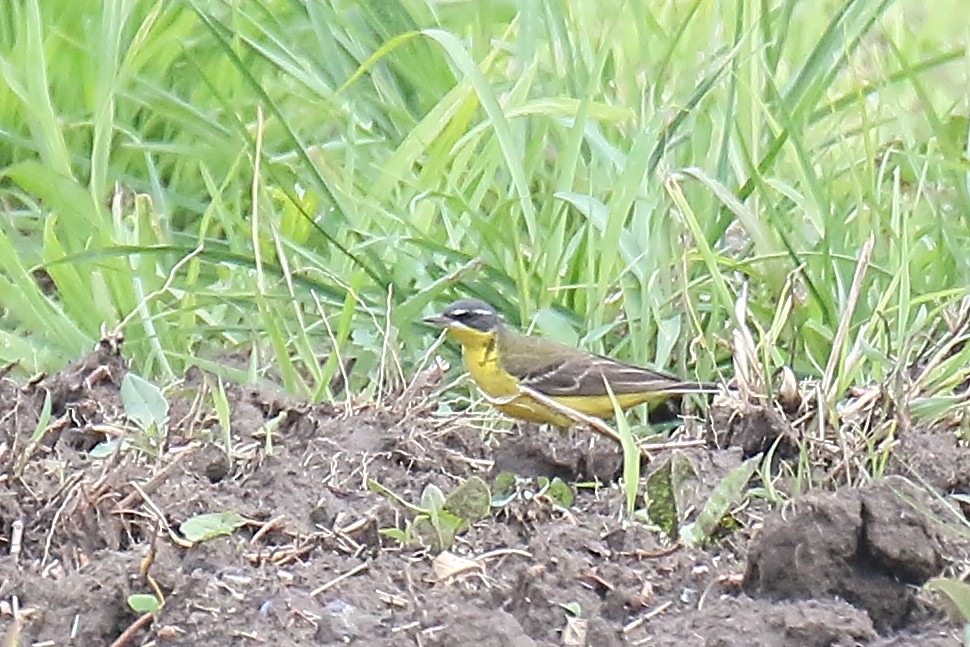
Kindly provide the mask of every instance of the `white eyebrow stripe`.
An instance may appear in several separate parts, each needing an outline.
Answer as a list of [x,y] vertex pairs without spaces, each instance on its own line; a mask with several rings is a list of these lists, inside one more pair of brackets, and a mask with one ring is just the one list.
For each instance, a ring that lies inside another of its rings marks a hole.
[[[494,313],[492,311],[483,309],[476,309],[472,311],[471,312],[471,313],[476,315],[483,316],[490,316]],[[462,311],[463,313],[464,315],[464,311]]]
[[455,309],[448,313],[449,316],[456,317],[460,317],[465,315],[468,314],[468,311],[464,309]]

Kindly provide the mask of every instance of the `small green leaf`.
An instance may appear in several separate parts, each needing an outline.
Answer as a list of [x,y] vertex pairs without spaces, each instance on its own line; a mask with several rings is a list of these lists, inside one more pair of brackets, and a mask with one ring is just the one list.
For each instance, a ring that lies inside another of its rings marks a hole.
[[573,493],[567,484],[558,477],[554,477],[545,490],[545,494],[557,505],[564,508],[570,507],[573,502]]
[[118,438],[114,438],[97,444],[92,449],[88,451],[88,457],[94,459],[101,459],[106,458],[114,454],[119,448],[124,449],[129,445],[124,439]]
[[403,544],[407,544],[407,535],[404,530],[396,528],[383,528],[378,530],[378,534],[389,537]]
[[596,481],[579,481],[573,483],[573,486],[579,489],[596,489],[602,487],[603,483]]
[[560,603],[559,606],[564,609],[572,615],[576,617],[580,616],[582,611],[581,606],[578,602],[569,602],[565,603]]
[[433,522],[438,529],[452,535],[461,530],[467,527],[467,521],[443,508],[436,514],[431,517]]
[[453,543],[456,530],[453,524],[456,517],[447,513],[437,516],[419,515],[411,525],[410,529],[413,542],[429,547],[433,552],[439,552],[450,547]]
[[447,497],[444,502],[445,509],[470,523],[474,523],[488,516],[491,506],[491,494],[487,485],[484,480],[477,476],[473,476],[456,487]]
[[159,601],[154,594],[133,594],[128,596],[127,603],[132,610],[139,613],[157,613],[161,606]]
[[935,591],[944,594],[953,605],[966,624],[970,622],[970,584],[962,581],[950,578],[939,578],[931,578],[924,586],[928,590]]
[[518,485],[519,479],[513,472],[500,472],[493,480],[491,491],[492,495],[491,504],[494,507],[500,507],[505,505],[512,501],[518,495]]
[[193,516],[180,524],[179,529],[186,539],[193,542],[204,541],[222,535],[227,535],[246,523],[242,516],[233,511],[206,513]]
[[433,484],[428,484],[422,492],[420,504],[423,509],[429,512],[439,510],[444,506],[445,501],[445,497],[440,488]]
[[132,372],[128,372],[123,379],[120,392],[126,415],[143,430],[156,429],[163,429],[167,422],[168,416],[168,403],[158,387]]

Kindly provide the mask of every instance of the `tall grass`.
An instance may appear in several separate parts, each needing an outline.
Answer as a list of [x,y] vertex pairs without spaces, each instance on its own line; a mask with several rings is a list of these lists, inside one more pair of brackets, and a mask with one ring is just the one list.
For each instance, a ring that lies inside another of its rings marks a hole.
[[[747,282],[751,315],[762,336],[767,372],[786,364],[802,375],[822,375],[842,320],[850,318],[833,388],[888,375],[913,357],[966,290],[970,231],[966,152],[967,32],[960,24],[961,0],[940,0],[930,13],[912,0],[806,0],[562,3],[242,0],[238,2],[109,0],[97,6],[63,0],[10,0],[0,11],[0,265],[0,358],[26,373],[58,367],[93,343],[102,326],[123,328],[127,351],[141,372],[172,379],[192,363],[216,369],[225,347],[255,348],[254,366],[296,393],[325,398],[343,359],[353,357],[352,387],[373,392],[388,347],[398,351],[405,374],[431,339],[415,322],[428,309],[458,295],[473,294],[493,302],[514,323],[560,339],[707,379],[724,370],[738,289]],[[858,252],[871,235],[876,242],[855,308],[847,304]]]

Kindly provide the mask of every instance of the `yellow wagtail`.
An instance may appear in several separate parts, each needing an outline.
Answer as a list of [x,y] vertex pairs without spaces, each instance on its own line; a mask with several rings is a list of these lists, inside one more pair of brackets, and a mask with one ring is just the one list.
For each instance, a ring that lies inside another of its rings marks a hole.
[[[613,397],[623,410],[645,402],[654,402],[687,393],[716,393],[717,385],[682,380],[671,375],[588,352],[551,340],[522,334],[504,327],[494,307],[479,299],[461,299],[449,305],[439,314],[423,319],[427,323],[445,328],[450,336],[461,345],[464,365],[478,387],[493,405],[507,415],[535,422],[567,426],[574,420],[541,400],[548,399],[587,416],[604,419],[614,415]],[[606,382],[614,394],[611,399]]]

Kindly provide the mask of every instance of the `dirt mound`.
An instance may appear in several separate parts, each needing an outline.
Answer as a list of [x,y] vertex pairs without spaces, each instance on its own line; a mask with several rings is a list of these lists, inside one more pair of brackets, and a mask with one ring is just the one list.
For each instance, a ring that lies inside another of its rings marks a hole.
[[704,637],[703,644],[709,647],[823,647],[864,644],[876,638],[872,623],[865,612],[843,601],[832,599],[809,600],[771,603],[742,596],[720,598],[690,614],[680,614],[659,620],[656,627],[656,640],[648,644],[664,647],[677,647],[692,643],[684,641],[686,636]]
[[907,429],[900,437],[899,446],[893,454],[890,467],[894,472],[924,481],[942,493],[970,493],[970,444],[965,440],[961,441],[952,429],[928,427]]
[[901,478],[890,478],[870,488],[806,496],[795,502],[791,509],[770,515],[762,533],[754,541],[749,554],[744,589],[753,594],[779,599],[809,599],[827,596],[837,596],[867,611],[878,629],[898,628],[910,623],[917,610],[916,588],[942,571],[944,561],[942,541],[929,520],[932,512],[925,493]]
[[[538,645],[870,645],[957,643],[958,628],[924,612],[911,586],[942,569],[946,542],[922,519],[919,489],[894,479],[871,488],[805,497],[767,521],[748,555],[743,531],[722,545],[700,548],[672,546],[653,528],[620,520],[623,493],[612,483],[622,462],[617,448],[580,434],[561,436],[531,427],[495,445],[455,420],[441,420],[411,401],[344,410],[293,402],[266,388],[228,385],[232,429],[228,443],[215,418],[193,404],[207,386],[203,375],[189,376],[182,396],[173,400],[168,435],[156,451],[127,451],[96,459],[88,450],[112,435],[121,418],[120,386],[125,366],[109,344],[93,355],[44,381],[22,386],[0,379],[0,467],[0,623],[4,644],[110,644],[127,631],[126,644],[193,645]],[[561,506],[526,479],[513,500],[460,533],[450,551],[439,556],[402,545],[383,531],[403,528],[415,513],[368,485],[375,481],[404,501],[417,505],[433,485],[446,495],[475,475],[488,481],[502,469],[569,480],[599,478],[604,486],[575,488],[572,505]],[[199,513],[237,513],[242,520],[232,533],[192,544],[183,537],[181,523]],[[740,460],[740,453],[693,448],[707,489]],[[152,617],[129,608],[129,594],[161,594],[165,605]],[[48,392],[51,400],[51,423],[30,443]]]

